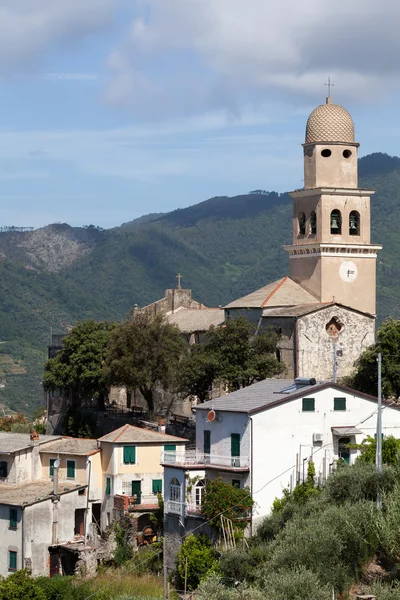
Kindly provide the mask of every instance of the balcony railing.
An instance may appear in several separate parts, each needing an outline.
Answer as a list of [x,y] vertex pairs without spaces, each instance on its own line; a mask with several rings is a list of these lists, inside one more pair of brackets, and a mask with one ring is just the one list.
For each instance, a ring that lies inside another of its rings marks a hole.
[[219,455],[217,454],[208,454],[200,453],[194,450],[192,451],[189,450],[184,453],[179,453],[172,451],[165,451],[162,455],[162,463],[167,464],[181,465],[188,467],[198,466],[202,468],[207,468],[207,466],[234,469],[249,469],[249,457],[245,456],[236,457]]
[[186,502],[186,503],[169,500],[165,502],[165,513],[174,514],[181,516],[185,513],[186,515],[197,516],[201,516],[201,506],[193,502]]

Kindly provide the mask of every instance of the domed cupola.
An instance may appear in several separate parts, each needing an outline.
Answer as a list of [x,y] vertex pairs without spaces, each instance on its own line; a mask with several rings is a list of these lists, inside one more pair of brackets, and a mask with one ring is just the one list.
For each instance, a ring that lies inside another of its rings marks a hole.
[[331,102],[331,98],[327,98],[326,104],[320,105],[312,111],[307,121],[305,139],[305,143],[330,142],[354,143],[354,124],[351,116],[347,110],[341,106]]
[[328,187],[357,188],[358,184],[357,165],[357,150],[359,145],[355,140],[353,119],[347,110],[338,104],[333,104],[328,96],[326,103],[315,108],[311,113],[307,121],[304,148],[304,185],[305,189]]

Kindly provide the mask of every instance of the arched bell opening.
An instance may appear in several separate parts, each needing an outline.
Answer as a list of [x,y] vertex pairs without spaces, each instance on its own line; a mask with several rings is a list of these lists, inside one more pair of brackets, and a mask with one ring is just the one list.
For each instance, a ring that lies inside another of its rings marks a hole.
[[299,215],[298,219],[299,235],[305,235],[306,225],[306,220],[304,212],[301,212]]
[[313,211],[310,216],[309,226],[310,234],[313,235],[317,233],[317,219],[315,211]]
[[336,235],[340,235],[342,232],[342,221],[341,212],[337,209],[336,209],[331,212],[330,219],[330,230],[331,234]]
[[350,212],[349,219],[349,234],[352,235],[356,236],[360,235],[360,215],[358,211],[354,210]]

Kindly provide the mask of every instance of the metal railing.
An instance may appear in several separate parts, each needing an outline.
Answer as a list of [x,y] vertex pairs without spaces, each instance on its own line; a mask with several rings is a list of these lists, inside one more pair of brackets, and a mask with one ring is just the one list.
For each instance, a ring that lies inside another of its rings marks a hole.
[[179,453],[172,451],[166,451],[162,453],[162,462],[165,464],[171,463],[170,464],[186,466],[200,466],[205,468],[209,465],[218,467],[218,466],[226,468],[240,468],[249,469],[249,457],[245,456],[238,456],[234,457],[215,454],[206,454],[188,450],[184,453]]
[[184,502],[186,503],[175,501],[171,501],[169,500],[165,502],[165,513],[174,514],[181,516],[185,513],[187,515],[197,516],[201,516],[201,505],[199,505],[194,502]]

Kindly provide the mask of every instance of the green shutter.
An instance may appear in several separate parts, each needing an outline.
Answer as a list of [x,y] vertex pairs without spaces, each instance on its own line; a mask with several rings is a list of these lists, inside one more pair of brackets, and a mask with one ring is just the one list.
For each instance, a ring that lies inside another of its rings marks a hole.
[[141,502],[141,481],[132,481],[132,496],[136,496],[136,504],[140,504]]
[[75,461],[73,460],[67,460],[67,478],[75,479]]
[[345,411],[346,409],[346,398],[344,397],[342,398],[334,398],[334,411]]
[[52,477],[54,476],[54,464],[56,460],[55,458],[51,458],[49,462],[49,476]]
[[204,430],[204,454],[210,454],[211,446],[211,431],[209,430]]
[[156,480],[153,480],[152,483],[152,490],[154,494],[161,494],[162,492],[162,480],[160,479]]
[[123,460],[124,464],[135,464],[136,462],[136,447],[134,446],[124,446],[123,449]]
[[112,494],[111,493],[111,479],[112,478],[108,477],[106,479],[106,488],[105,493],[108,495]]
[[164,447],[164,451],[174,451],[175,453],[176,449],[176,445],[172,444],[168,444],[170,445],[165,445]]
[[17,570],[17,552],[15,551],[9,551],[9,570]]
[[234,457],[239,457],[240,455],[240,434],[231,434],[231,456]]
[[13,508],[10,508],[10,512],[9,527],[12,529],[16,529],[17,527],[17,515],[18,517],[17,509]]
[[302,401],[302,411],[305,412],[314,412],[315,410],[315,399],[313,398],[303,398]]

